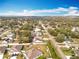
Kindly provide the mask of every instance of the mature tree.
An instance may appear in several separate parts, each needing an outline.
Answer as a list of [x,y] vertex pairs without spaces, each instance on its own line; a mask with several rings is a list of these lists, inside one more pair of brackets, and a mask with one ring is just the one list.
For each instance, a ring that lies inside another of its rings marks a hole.
[[57,36],[58,32],[54,30],[50,29],[48,29],[48,32],[53,36]]
[[65,35],[63,34],[58,34],[56,38],[56,41],[60,43],[64,41],[65,39]]
[[70,35],[72,38],[78,38],[79,40],[79,32],[71,32]]

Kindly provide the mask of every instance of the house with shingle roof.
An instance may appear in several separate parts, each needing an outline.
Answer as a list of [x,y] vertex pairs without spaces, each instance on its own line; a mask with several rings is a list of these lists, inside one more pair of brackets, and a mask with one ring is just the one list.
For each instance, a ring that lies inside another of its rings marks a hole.
[[35,59],[42,55],[43,54],[41,50],[34,48],[30,49],[28,51],[24,53],[24,57],[27,59]]
[[10,53],[11,54],[13,55],[14,54],[19,54],[23,46],[21,45],[15,45],[11,48]]
[[16,58],[19,53],[20,55],[21,50],[23,46],[21,45],[15,45],[11,48],[10,52],[11,58],[9,59],[18,59]]

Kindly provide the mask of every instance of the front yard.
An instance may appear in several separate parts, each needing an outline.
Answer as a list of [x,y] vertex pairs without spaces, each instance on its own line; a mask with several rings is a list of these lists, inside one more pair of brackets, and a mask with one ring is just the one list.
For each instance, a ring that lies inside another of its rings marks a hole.
[[66,48],[61,48],[61,49],[65,55],[70,56],[72,56],[74,52],[73,53],[72,49],[68,48],[70,49]]

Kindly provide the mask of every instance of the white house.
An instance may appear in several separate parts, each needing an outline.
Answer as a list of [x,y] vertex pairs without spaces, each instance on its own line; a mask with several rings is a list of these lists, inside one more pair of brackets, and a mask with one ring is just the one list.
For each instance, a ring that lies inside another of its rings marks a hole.
[[72,32],[77,31],[79,32],[79,27],[73,27],[71,30]]
[[3,55],[5,54],[1,53],[0,54],[0,59],[3,59]]
[[18,56],[13,56],[9,59],[18,59],[16,57]]

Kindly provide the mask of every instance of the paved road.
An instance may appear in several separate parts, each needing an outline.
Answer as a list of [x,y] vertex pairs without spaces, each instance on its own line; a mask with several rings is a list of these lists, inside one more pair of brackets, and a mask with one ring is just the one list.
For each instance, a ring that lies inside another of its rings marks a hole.
[[32,43],[21,43],[23,44],[15,43],[8,43],[4,44],[0,44],[0,46],[4,46],[13,45],[30,45]]
[[9,46],[16,45],[32,45],[30,44],[34,45],[38,45],[37,44],[43,45],[47,43],[19,43],[21,44],[17,43],[7,43],[5,44],[0,44],[0,46],[6,46],[11,45]]
[[[79,44],[72,43],[68,43],[69,46],[74,47],[72,46],[79,47]],[[65,44],[63,43],[58,43],[56,44],[62,47],[61,45],[65,46]]]
[[55,40],[53,36],[52,36],[48,33],[47,29],[41,21],[39,21],[39,23],[43,28],[48,35],[51,43],[54,47],[55,48],[57,53],[60,57],[62,59],[66,59],[65,55],[64,54],[61,50],[59,46],[58,48],[58,45],[57,45]]

